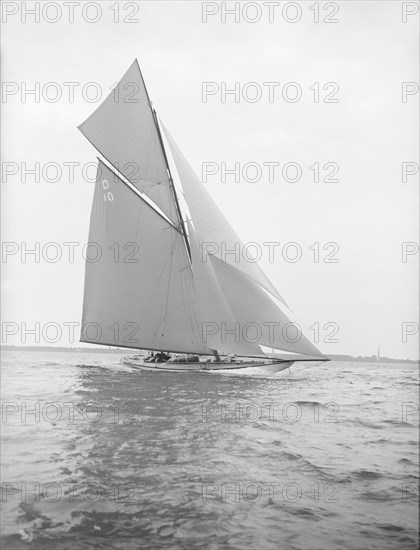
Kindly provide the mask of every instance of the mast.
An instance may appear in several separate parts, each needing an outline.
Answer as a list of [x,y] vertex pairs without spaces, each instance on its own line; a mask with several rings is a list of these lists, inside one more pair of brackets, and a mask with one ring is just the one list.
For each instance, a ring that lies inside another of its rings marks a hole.
[[136,61],[140,75],[142,79],[144,87],[153,117],[157,132],[161,147],[164,157],[171,187],[177,212],[182,233],[183,234],[190,262],[191,262],[191,251],[189,242],[178,199],[175,188],[174,183],[165,149],[162,136],[159,125],[156,113],[151,101],[139,64],[137,58]]
[[171,186],[178,215],[182,233],[183,234],[190,262],[191,262],[191,251],[190,246],[183,219],[174,183],[165,149],[162,136],[159,125],[157,117],[156,112],[152,105],[150,104],[159,138],[165,160]]

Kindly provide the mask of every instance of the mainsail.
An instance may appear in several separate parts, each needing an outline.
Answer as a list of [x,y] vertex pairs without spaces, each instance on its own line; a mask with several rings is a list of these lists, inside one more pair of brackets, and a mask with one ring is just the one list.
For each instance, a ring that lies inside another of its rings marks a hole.
[[237,321],[221,287],[218,279],[210,263],[203,260],[203,252],[192,224],[188,222],[188,229],[191,243],[192,265],[201,328],[202,340],[206,345],[223,353],[233,353],[243,356],[256,356],[261,354],[261,348],[255,343],[249,342],[237,335],[235,331]]
[[[115,102],[112,93],[80,128],[110,164],[99,161],[90,225],[89,242],[101,255],[94,260],[87,258],[86,267],[82,330],[82,341],[124,347],[160,350],[208,355],[216,351],[222,354],[233,353],[244,356],[264,356],[263,346],[310,358],[324,359],[323,355],[291,322],[291,313],[283,299],[258,265],[222,252],[244,246],[188,163],[173,139],[165,129],[169,147],[165,149],[157,117],[151,106],[137,62],[134,62],[118,85],[123,90],[131,83],[139,91],[138,102]],[[192,221],[184,222],[169,163],[172,156]],[[140,179],[136,182],[125,166],[134,158],[137,163]]]
[[91,252],[86,262],[85,285],[82,330],[82,341],[122,347],[139,348],[208,354],[212,351],[202,344],[195,308],[194,288],[191,267],[182,236],[175,228],[135,193],[103,163],[99,161],[90,225],[89,242]]

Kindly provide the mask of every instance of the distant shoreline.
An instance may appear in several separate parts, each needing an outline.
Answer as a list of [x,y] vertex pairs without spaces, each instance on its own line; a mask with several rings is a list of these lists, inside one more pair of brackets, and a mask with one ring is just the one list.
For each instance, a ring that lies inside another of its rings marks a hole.
[[[70,352],[93,353],[103,352],[114,353],[130,353],[129,349],[125,348],[95,347],[97,348],[73,347],[36,346],[15,346],[5,345],[1,347],[2,351],[32,351],[55,352]],[[376,362],[377,358],[376,355],[368,356],[360,356],[356,357],[348,355],[327,355],[328,358],[333,361],[358,362]],[[418,364],[420,360],[402,359],[397,359],[385,357],[381,357],[380,362],[383,363],[401,363]]]

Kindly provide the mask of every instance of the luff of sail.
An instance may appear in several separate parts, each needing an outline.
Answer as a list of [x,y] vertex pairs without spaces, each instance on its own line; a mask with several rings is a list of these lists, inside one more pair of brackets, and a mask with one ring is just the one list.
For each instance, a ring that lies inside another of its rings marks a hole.
[[166,163],[149,98],[137,60],[135,60],[116,86],[98,108],[78,127],[85,136],[108,161],[140,191],[147,195],[174,224],[179,223],[179,217],[174,199]]
[[167,221],[133,191],[112,171],[103,162],[99,162],[90,223],[89,242],[101,255],[96,261],[86,260],[85,285],[81,341],[86,342],[123,347],[153,349],[187,353],[212,354],[211,350],[202,344],[198,326],[192,272],[182,235]]

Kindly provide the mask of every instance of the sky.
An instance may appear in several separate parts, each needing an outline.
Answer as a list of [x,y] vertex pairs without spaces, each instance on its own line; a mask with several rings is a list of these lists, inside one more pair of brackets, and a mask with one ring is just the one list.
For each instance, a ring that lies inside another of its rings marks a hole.
[[[418,183],[418,81],[418,3],[392,1],[239,3],[236,15],[225,14],[235,2],[118,2],[109,2],[73,2],[73,17],[63,4],[39,2],[39,22],[24,9],[34,9],[35,2],[2,2],[2,283],[2,344],[77,345],[82,309],[84,270],[83,246],[87,244],[96,152],[76,128],[90,115],[137,57],[155,109],[244,243],[257,242],[261,251],[260,265],[291,306],[305,332],[325,354],[373,355],[378,351],[391,358],[418,358]],[[235,167],[239,162],[240,177],[222,173]],[[267,242],[277,242],[273,258],[269,258]],[[56,243],[62,257],[53,263],[56,249]],[[240,95],[222,93],[236,87]],[[66,243],[75,243],[73,258]],[[39,254],[24,253],[39,246]],[[257,181],[254,163],[261,170]],[[69,325],[76,327],[73,338]]]

